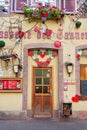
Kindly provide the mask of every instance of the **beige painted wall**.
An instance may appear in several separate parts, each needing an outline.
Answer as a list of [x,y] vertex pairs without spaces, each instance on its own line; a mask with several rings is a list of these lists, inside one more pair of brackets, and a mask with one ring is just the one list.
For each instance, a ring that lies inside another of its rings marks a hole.
[[19,111],[17,110],[22,111],[22,94],[20,93],[0,93],[0,111]]
[[[75,40],[77,39],[71,40],[65,40],[64,38],[60,40],[62,42],[63,50],[63,66],[64,80],[74,80],[75,82],[75,47],[81,45],[83,45],[87,43],[87,39],[81,40],[83,39]],[[32,30],[31,39],[24,39],[23,37],[22,43],[17,44],[17,45],[14,50],[15,53],[16,51],[19,55],[23,55],[22,51],[23,45],[31,43],[34,44],[37,42],[38,43],[44,43],[53,44],[54,42],[55,41],[60,39],[57,39],[56,35],[59,25],[59,23],[57,23],[54,21],[46,21],[46,24],[50,30],[51,28],[54,32],[51,39],[37,39],[37,34],[33,31]],[[21,110],[22,108],[22,93],[0,93],[0,110]],[[63,33],[68,32],[86,32],[87,30],[87,25],[86,27],[87,21],[87,19],[80,19],[79,21],[83,22],[82,23],[81,27],[78,29],[75,28],[75,23],[72,21],[71,16],[66,16],[65,19],[65,21],[63,25],[63,29],[64,29]],[[53,80],[53,85],[54,89],[53,93],[54,97],[53,98],[54,100],[53,105],[56,110],[58,107],[58,97],[57,99],[58,91],[57,76],[58,74],[55,68],[58,68],[58,64],[57,59],[56,57],[51,63],[50,66],[53,66],[53,75],[54,73]],[[28,109],[31,109],[32,100],[32,82],[31,84],[32,78],[31,73],[32,75],[32,70],[31,65],[35,66],[35,62],[30,58],[28,58],[29,69],[28,70],[28,88],[27,105]],[[76,85],[68,85],[68,91],[64,91],[64,102],[71,102],[71,98],[76,94]],[[70,59],[74,64],[74,68],[73,72],[69,78],[66,72],[65,65],[64,65],[67,60],[68,62],[68,55],[71,54]],[[87,110],[87,104],[86,100],[85,102],[80,101],[79,103],[73,103],[73,110]],[[33,26],[34,26],[35,22],[28,23],[28,21],[23,21],[22,23],[23,31],[27,31],[28,30]],[[3,40],[7,43],[6,44],[5,48],[9,48],[14,46],[16,41],[15,37],[14,39],[0,39]],[[0,65],[0,66],[4,71],[4,76],[2,77],[15,77],[14,73],[12,71],[12,74],[8,75],[6,68],[5,68]],[[8,31],[8,28],[6,26],[9,26],[9,23],[7,22],[3,24],[6,25],[2,27],[1,26],[0,30],[7,31]],[[5,17],[0,17],[0,26],[4,20],[9,21],[9,18]],[[17,18],[19,17],[19,15],[13,14],[12,17]],[[45,25],[38,23],[37,27],[38,26],[40,26],[41,28]],[[24,16],[22,15],[20,15],[20,19],[22,20]],[[81,58],[81,62],[86,62],[86,60],[82,59]],[[21,72],[20,77],[22,77],[22,73]],[[13,31],[17,31],[17,29],[13,30]]]

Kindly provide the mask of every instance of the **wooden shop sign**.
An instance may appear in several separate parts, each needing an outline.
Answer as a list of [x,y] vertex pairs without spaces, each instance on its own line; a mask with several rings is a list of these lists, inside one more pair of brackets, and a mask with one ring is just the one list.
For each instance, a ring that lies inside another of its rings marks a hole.
[[0,92],[22,92],[22,79],[18,78],[17,79],[15,78],[0,78]]

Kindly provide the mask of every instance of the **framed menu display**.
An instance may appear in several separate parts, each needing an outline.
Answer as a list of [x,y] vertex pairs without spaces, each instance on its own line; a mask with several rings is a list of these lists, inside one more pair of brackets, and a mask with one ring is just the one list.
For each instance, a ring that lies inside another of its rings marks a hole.
[[0,78],[0,92],[22,92],[22,79],[20,78]]

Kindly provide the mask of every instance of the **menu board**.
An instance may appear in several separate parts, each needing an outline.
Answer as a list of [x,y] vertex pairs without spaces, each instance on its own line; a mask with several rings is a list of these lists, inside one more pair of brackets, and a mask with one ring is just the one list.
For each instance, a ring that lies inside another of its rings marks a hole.
[[21,79],[0,79],[0,92],[3,90],[10,90],[8,91],[13,90],[21,90],[22,88],[22,86],[21,81],[22,83]]

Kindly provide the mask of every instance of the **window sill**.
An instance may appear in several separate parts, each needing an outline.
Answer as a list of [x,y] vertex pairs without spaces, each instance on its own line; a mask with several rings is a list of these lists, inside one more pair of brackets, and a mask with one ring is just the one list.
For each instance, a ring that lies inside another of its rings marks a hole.
[[4,12],[0,13],[0,17],[7,17],[11,15],[11,13],[2,13]]
[[87,101],[87,96],[81,96],[83,95],[79,96],[79,100],[82,101]]

